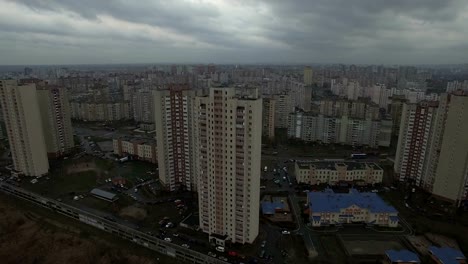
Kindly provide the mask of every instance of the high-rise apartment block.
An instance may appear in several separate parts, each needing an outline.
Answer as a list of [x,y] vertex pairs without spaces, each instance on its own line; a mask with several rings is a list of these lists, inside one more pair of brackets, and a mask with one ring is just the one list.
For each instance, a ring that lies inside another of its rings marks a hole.
[[403,108],[397,152],[394,168],[399,180],[418,186],[439,197],[459,204],[467,199],[468,183],[468,140],[466,136],[468,132],[468,96],[461,92],[451,94],[442,94],[440,102],[421,102],[417,104],[406,103]]
[[262,135],[270,139],[274,139],[275,135],[275,107],[276,101],[273,99],[268,98],[264,98],[263,101],[263,106],[262,131]]
[[132,99],[134,120],[137,122],[150,123],[155,123],[155,114],[154,97],[149,89],[141,89],[133,94],[133,101]]
[[193,171],[193,163],[192,158],[194,158],[193,147],[193,140],[192,130],[194,126],[192,122],[193,103],[195,92],[189,89],[189,85],[177,84],[169,85],[169,90],[154,91],[156,135],[158,152],[159,177],[162,184],[172,191],[182,188],[188,190],[196,190],[196,181]]
[[290,95],[288,94],[279,94],[272,96],[275,101],[275,127],[280,128],[287,128],[288,126],[288,122],[289,114],[294,111],[293,110],[292,99]]
[[27,176],[41,176],[48,173],[49,165],[47,157],[47,151],[40,111],[36,86],[34,83],[26,84],[20,84],[15,80],[4,80],[0,82],[0,98],[12,156],[14,168],[18,172]]
[[434,195],[460,203],[468,200],[468,109],[468,95],[464,95],[460,94],[452,94],[448,97],[442,97],[441,101],[447,102],[448,106],[446,117],[442,125],[444,132],[441,141],[441,146],[435,150],[440,153],[433,181],[432,192]]
[[312,85],[313,81],[313,71],[311,67],[307,66],[304,69],[304,83],[307,87],[308,86]]
[[219,244],[223,244],[226,239],[234,243],[252,243],[258,235],[259,229],[259,204],[261,148],[262,120],[262,99],[258,97],[258,92],[255,88],[250,95],[238,95],[235,88],[210,88],[209,96],[196,97],[194,105],[194,151],[193,155],[197,157],[194,170],[197,174],[198,184],[199,212],[200,228],[210,235],[210,240],[214,240]]
[[127,120],[131,119],[131,113],[130,111],[131,107],[128,101],[113,102],[105,101],[94,101],[89,102],[89,101],[78,100],[76,101],[70,101],[71,115],[73,119],[89,121],[108,121]]
[[427,169],[429,165],[429,151],[431,143],[431,133],[434,129],[437,115],[438,102],[422,102],[417,104],[404,104],[402,112],[401,123],[397,151],[395,159],[395,171],[398,173],[400,181],[409,181],[419,186],[423,184],[427,175]]
[[407,100],[404,95],[395,95],[389,98],[391,102],[389,106],[389,111],[391,115],[393,122],[392,135],[398,136],[399,134],[402,115],[403,111],[403,107]]
[[324,99],[319,102],[320,104],[319,113],[328,116],[336,117],[347,116],[352,118],[369,119],[375,120],[380,118],[379,106],[371,101],[364,99],[354,100],[338,99]]
[[70,105],[68,99],[68,93],[66,89],[59,86],[49,85],[44,82],[39,82],[36,84],[37,88],[37,95],[39,104],[42,123],[42,127],[45,129],[43,134],[44,134],[47,151],[49,157],[58,157],[68,154],[74,147],[73,129],[71,122],[71,116]]
[[468,80],[463,80],[465,81],[452,81],[447,83],[446,92],[448,93],[453,92],[459,90],[463,90],[467,92],[468,92]]
[[381,146],[387,147],[390,145],[392,120],[375,120],[369,119],[351,118],[347,116],[337,117],[319,115],[309,112],[296,112],[289,115],[288,137],[299,139],[309,142],[321,142],[327,144],[334,143],[338,143],[355,146],[368,146],[374,148]]

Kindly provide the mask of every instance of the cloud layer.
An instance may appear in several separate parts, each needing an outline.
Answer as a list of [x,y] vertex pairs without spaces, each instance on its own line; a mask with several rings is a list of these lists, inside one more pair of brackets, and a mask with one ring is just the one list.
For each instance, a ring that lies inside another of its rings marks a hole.
[[399,64],[442,63],[467,63],[468,56],[468,0],[304,0],[258,0],[137,0],[0,0],[0,64],[66,64],[89,63],[324,63],[332,62],[351,63],[395,63]]

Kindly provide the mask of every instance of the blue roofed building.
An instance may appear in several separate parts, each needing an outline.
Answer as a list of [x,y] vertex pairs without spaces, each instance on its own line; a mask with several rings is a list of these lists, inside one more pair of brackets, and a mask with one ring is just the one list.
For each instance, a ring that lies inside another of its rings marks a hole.
[[428,249],[429,254],[431,258],[435,263],[444,264],[466,264],[467,260],[463,253],[459,250],[454,248],[448,247],[442,247],[430,246]]
[[413,252],[406,250],[388,250],[386,251],[385,252],[385,259],[387,263],[412,264],[410,263],[421,263],[421,262],[418,256]]
[[366,192],[360,193],[354,189],[350,189],[348,193],[334,193],[332,189],[327,189],[322,192],[309,192],[308,197],[309,215],[312,226],[316,227],[332,225],[340,225],[350,223],[364,223],[368,225],[374,225],[392,227],[397,227],[399,222],[398,213],[396,209],[385,202],[375,193],[370,193]]
[[273,202],[265,201],[261,203],[262,214],[267,215],[273,215],[277,212],[282,211],[285,209],[285,204],[280,202]]

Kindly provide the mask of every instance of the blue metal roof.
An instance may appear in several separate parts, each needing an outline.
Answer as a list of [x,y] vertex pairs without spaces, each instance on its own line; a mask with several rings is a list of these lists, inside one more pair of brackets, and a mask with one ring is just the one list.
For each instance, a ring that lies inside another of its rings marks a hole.
[[283,210],[284,208],[285,207],[283,203],[279,202],[263,202],[261,203],[262,213],[265,214],[275,214],[275,211],[279,209],[279,210]]
[[442,247],[430,246],[428,249],[433,255],[439,259],[441,263],[446,264],[458,264],[461,262],[458,260],[466,260],[466,258],[461,251],[454,248],[448,247]]
[[420,263],[420,260],[418,256],[414,253],[410,251],[406,250],[397,251],[395,250],[388,250],[384,252],[388,257],[392,263],[397,262],[395,263],[402,262],[407,262]]
[[360,193],[354,189],[350,189],[349,193],[334,193],[331,189],[327,189],[323,192],[309,192],[308,195],[310,208],[312,213],[331,212],[338,212],[342,209],[355,205],[361,208],[365,208],[369,209],[371,213],[397,213],[398,211],[393,207],[384,202],[376,193]]

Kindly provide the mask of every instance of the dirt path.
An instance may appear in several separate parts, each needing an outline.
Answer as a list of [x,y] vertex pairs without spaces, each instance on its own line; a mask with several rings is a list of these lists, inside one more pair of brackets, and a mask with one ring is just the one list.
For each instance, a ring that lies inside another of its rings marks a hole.
[[67,167],[67,174],[71,174],[89,171],[97,171],[98,173],[98,169],[95,163],[93,162],[80,162],[82,163],[72,164]]

